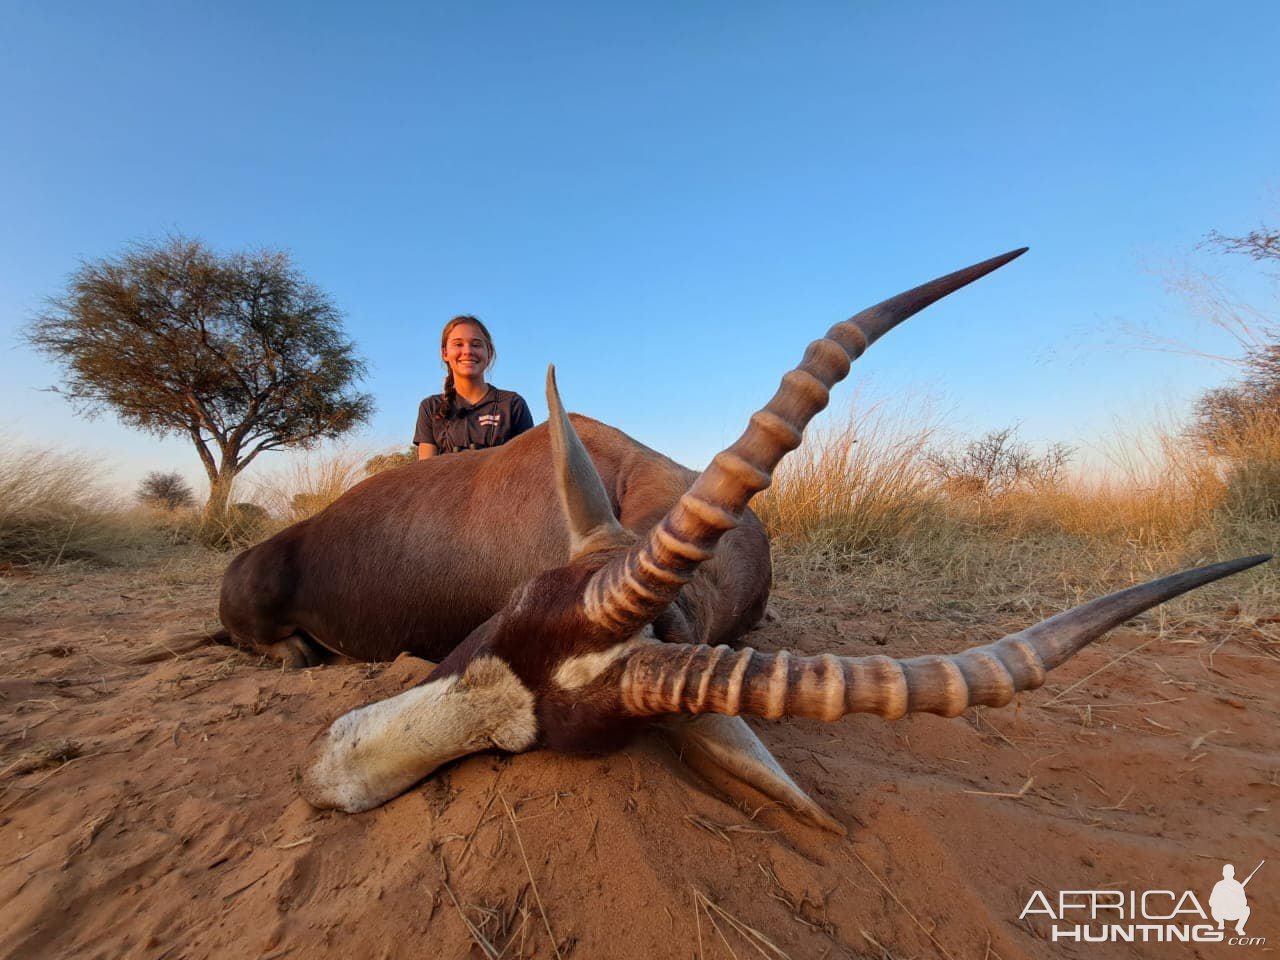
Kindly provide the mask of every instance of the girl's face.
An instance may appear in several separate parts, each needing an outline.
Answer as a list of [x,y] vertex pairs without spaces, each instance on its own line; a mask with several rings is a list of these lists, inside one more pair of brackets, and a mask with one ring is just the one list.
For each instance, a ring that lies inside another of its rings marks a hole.
[[491,353],[483,332],[474,324],[463,322],[450,329],[441,352],[442,359],[449,367],[455,378],[462,378],[470,380],[482,379],[491,359]]

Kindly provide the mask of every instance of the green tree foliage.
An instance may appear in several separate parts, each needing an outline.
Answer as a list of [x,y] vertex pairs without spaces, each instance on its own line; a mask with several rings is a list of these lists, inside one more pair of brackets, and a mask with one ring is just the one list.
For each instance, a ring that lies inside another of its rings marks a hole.
[[82,263],[65,288],[28,327],[28,341],[66,368],[62,392],[87,416],[110,410],[125,424],[156,434],[186,436],[194,445],[211,483],[206,518],[225,514],[234,477],[264,451],[337,437],[370,417],[372,397],[353,388],[366,369],[342,331],[342,315],[325,294],[302,275],[285,252],[270,251],[219,255],[198,241],[176,236],[163,242],[136,244],[118,258]]
[[140,483],[135,495],[138,502],[172,511],[192,505],[194,501],[193,492],[180,473],[154,471],[147,474]]

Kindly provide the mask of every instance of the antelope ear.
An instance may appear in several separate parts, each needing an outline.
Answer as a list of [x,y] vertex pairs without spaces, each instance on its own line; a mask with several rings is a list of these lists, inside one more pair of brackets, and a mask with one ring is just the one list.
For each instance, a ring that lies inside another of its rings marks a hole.
[[485,654],[472,659],[461,672],[428,681],[394,697],[345,713],[313,741],[300,774],[299,790],[312,807],[355,813],[371,809],[401,794],[445,762],[492,747],[511,752],[528,750],[538,737],[533,695],[501,659]]
[[781,803],[809,822],[843,836],[847,834],[846,828],[827,813],[795,783],[741,717],[703,714],[692,718],[673,717],[661,722],[660,727],[684,763],[715,786],[725,788],[732,795],[732,786],[744,784]]
[[554,366],[549,364],[546,385],[553,467],[557,490],[569,529],[571,561],[608,547],[631,544],[634,538],[618,523],[601,479],[564,410],[556,383]]

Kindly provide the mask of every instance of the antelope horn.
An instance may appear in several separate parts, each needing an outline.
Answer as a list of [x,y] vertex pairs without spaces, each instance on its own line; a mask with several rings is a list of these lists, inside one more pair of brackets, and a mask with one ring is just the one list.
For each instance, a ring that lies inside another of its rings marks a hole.
[[569,530],[571,561],[603,548],[629,543],[633,540],[615,518],[609,498],[598,473],[565,412],[557,387],[554,365],[548,365],[546,383],[552,458],[557,490]]
[[707,781],[732,797],[744,798],[736,786],[745,785],[788,807],[802,818],[820,827],[842,835],[847,834],[844,826],[827,813],[791,778],[747,724],[739,717],[705,714],[697,717],[677,716],[660,721],[663,732],[684,764]]
[[953,717],[973,705],[1005,706],[1017,692],[1041,687],[1047,673],[1113,627],[1179,594],[1270,560],[1270,555],[1257,555],[1185,571],[1088,602],[1000,640],[953,655],[931,655],[899,660],[883,656],[841,657],[830,655],[805,656],[684,644],[644,645],[629,657],[620,681],[624,708],[637,717],[687,713],[746,714],[772,718],[795,716],[831,721],[850,713],[871,713],[895,720],[913,711]]
[[804,427],[828,403],[830,387],[847,376],[851,364],[871,343],[905,319],[943,297],[1011,261],[1027,249],[1021,248],[969,267],[900,294],[832,327],[825,337],[810,344],[800,365],[783,377],[781,386],[765,408],[752,415],[746,430],[735,444],[718,454],[664,519],[651,529],[646,539],[605,565],[589,582],[583,598],[585,614],[604,629],[624,636],[638,630],[664,609],[693,575],[698,565],[711,557],[721,536],[736,526],[751,496],[768,486],[779,460],[800,444]]

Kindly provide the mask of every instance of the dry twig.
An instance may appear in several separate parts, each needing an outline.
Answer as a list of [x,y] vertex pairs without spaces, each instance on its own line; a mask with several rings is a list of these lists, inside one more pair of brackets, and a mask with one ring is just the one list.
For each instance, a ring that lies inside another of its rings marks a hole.
[[767,960],[771,956],[784,960],[790,960],[790,956],[762,933],[729,913],[696,888],[692,888],[695,900],[695,911],[701,906],[715,930],[724,942],[731,955],[736,956],[712,914],[713,910],[722,919],[762,956]]
[[1025,796],[1027,792],[1034,783],[1034,777],[1029,777],[1017,793],[1011,792],[998,792],[971,790],[967,789],[961,792],[971,795],[984,796],[999,798],[1020,799]]
[[489,960],[499,960],[500,955],[498,951],[466,914],[448,881],[447,867],[441,858],[442,882],[464,924],[467,928],[475,944],[479,947]]
[[1092,672],[1080,680],[1072,684],[1041,706],[1048,706],[1058,702],[1069,693],[1101,673],[1128,657],[1142,650],[1154,642],[1155,638],[1144,642],[1115,658]]
[[877,875],[850,844],[849,850],[857,860],[879,885],[904,912],[908,917],[929,939],[946,960],[955,960],[927,927],[924,926],[911,910],[902,902],[884,880]]
[[527,872],[537,905],[557,960],[561,960],[561,956],[557,942],[546,915],[545,910],[530,867],[514,813],[505,797],[500,797],[514,829],[518,846]]

